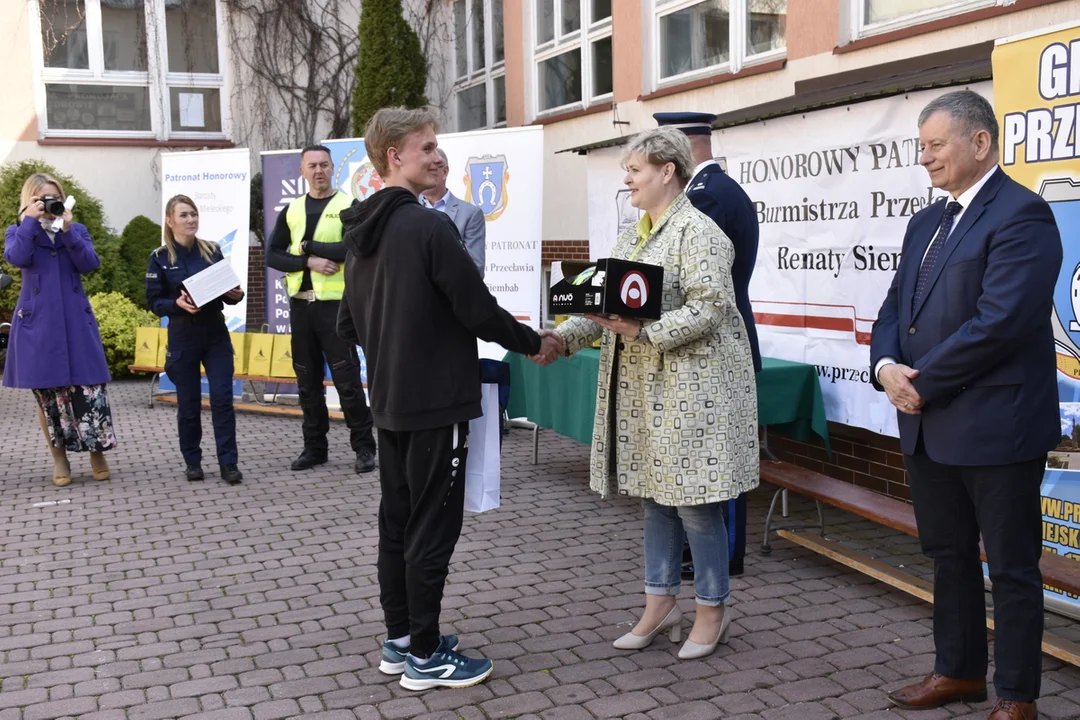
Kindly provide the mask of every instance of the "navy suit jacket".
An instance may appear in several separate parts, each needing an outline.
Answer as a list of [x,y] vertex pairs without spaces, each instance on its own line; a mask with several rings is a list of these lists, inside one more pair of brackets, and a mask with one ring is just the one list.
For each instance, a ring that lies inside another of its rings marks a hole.
[[911,306],[921,261],[944,215],[945,202],[935,203],[916,214],[907,225],[900,264],[872,329],[871,372],[881,358],[891,357],[921,372],[912,384],[926,403],[920,415],[897,414],[903,453],[914,454],[921,433],[926,456],[939,463],[958,466],[1001,465],[1033,460],[1052,450],[1060,440],[1055,344],[1051,322],[1054,289],[1062,261],[1061,240],[1054,216],[1045,200],[1008,177],[999,167],[965,210],[949,237],[932,272],[919,306]]
[[759,227],[757,214],[752,202],[741,186],[723,171],[718,164],[712,163],[703,168],[690,182],[686,193],[693,206],[711,218],[732,241],[735,255],[732,270],[732,274],[737,306],[744,323],[751,348],[755,371],[761,371],[761,359],[755,321],[749,295],[749,285],[756,261],[759,241]]

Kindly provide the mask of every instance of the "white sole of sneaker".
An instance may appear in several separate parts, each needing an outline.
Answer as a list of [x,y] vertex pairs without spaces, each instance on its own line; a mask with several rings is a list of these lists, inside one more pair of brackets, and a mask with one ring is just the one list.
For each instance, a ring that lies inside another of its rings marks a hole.
[[442,687],[456,689],[470,687],[479,684],[488,678],[493,672],[493,666],[481,676],[464,680],[446,680],[437,678],[425,679],[415,679],[403,674],[399,682],[403,688],[416,691]]
[[378,670],[384,674],[391,675],[400,675],[404,672],[405,666],[405,662],[396,663],[392,663],[385,660],[381,660]]

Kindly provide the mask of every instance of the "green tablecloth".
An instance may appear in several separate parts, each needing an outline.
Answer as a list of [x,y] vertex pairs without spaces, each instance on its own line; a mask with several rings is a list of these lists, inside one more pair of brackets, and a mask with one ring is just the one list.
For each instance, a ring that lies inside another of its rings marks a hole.
[[[543,427],[551,429],[585,444],[591,443],[595,409],[599,360],[599,349],[591,348],[579,352],[570,358],[561,358],[548,367],[540,367],[523,356],[511,353],[504,359],[511,365],[511,393],[508,409],[508,417],[525,417]],[[810,440],[815,436],[820,437],[830,452],[827,423],[820,386],[815,368],[810,365],[763,357],[763,367],[757,378],[759,424],[799,440]]]

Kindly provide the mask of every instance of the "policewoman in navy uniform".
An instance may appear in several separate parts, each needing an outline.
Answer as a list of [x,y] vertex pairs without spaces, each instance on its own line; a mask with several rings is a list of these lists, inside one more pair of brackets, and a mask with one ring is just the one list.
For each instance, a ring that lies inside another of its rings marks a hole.
[[238,458],[233,401],[234,352],[223,314],[223,304],[235,305],[244,298],[243,290],[238,287],[218,299],[198,308],[180,286],[183,281],[213,264],[225,260],[217,244],[196,238],[199,225],[198,211],[194,202],[186,195],[176,195],[168,201],[165,211],[164,245],[151,253],[146,278],[146,294],[148,307],[157,315],[169,318],[168,347],[164,369],[176,386],[178,407],[177,415],[180,449],[187,467],[185,474],[189,481],[204,480],[201,464],[201,380],[200,365],[204,366],[209,386],[211,412],[221,478],[230,484],[239,484],[243,477],[237,466]]
[[[737,182],[726,173],[714,159],[711,144],[712,127],[717,115],[693,112],[654,113],[658,125],[670,125],[678,128],[690,138],[693,160],[697,165],[685,191],[692,205],[711,218],[732,241],[735,253],[732,272],[736,301],[750,343],[755,373],[760,371],[762,366],[755,321],[749,295],[749,285],[755,264],[759,241],[759,225],[756,211],[750,198]],[[734,501],[724,502],[724,512],[729,534],[729,575],[734,576],[743,573],[746,538],[746,495],[742,494]],[[693,569],[684,565],[684,575],[693,575]],[[689,549],[684,550],[684,561],[690,561]]]

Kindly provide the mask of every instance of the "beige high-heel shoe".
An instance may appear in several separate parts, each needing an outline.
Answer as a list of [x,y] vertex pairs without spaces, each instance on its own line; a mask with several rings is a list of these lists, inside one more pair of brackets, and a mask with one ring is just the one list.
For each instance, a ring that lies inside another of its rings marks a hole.
[[701,645],[688,639],[678,653],[679,659],[696,659],[708,656],[714,652],[718,644],[727,644],[731,615],[731,609],[725,607],[724,615],[721,624],[716,640],[710,644]]
[[678,643],[681,639],[681,631],[682,613],[677,604],[669,612],[662,622],[645,636],[635,635],[632,631],[615,640],[612,645],[617,649],[636,650],[643,649],[650,645],[657,636],[665,630],[669,630],[669,639],[674,643]]
[[52,454],[54,463],[54,473],[53,482],[56,487],[64,487],[71,483],[71,474],[70,465],[64,448],[58,448],[54,446],[49,431],[47,422],[43,412],[39,405],[38,410],[39,422],[49,448]]
[[109,480],[111,476],[110,468],[103,452],[90,452],[89,457],[94,479],[101,481]]

